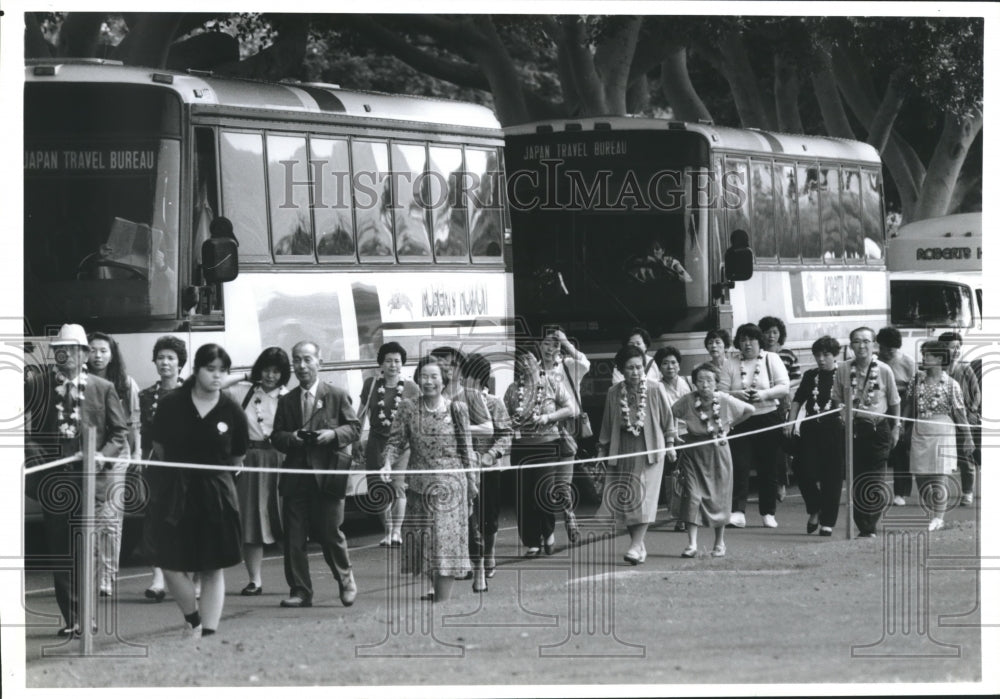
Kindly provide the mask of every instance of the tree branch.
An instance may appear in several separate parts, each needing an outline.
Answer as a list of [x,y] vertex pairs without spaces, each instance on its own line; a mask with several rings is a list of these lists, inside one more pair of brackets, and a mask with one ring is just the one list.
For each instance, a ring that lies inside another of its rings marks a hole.
[[177,34],[177,29],[180,25],[184,13],[137,13],[129,27],[129,32],[114,50],[111,55],[127,64],[161,68],[166,65],[170,46]]
[[855,135],[842,101],[836,79],[833,72],[830,55],[828,47],[821,46],[814,52],[820,67],[815,69],[811,77],[814,91],[828,135],[836,138],[856,139]]
[[627,113],[627,96],[630,70],[642,24],[642,18],[637,16],[615,16],[607,20],[608,25],[596,50],[593,61],[596,72],[600,76],[604,94],[607,113],[619,115]]
[[756,128],[769,129],[773,128],[762,99],[755,72],[752,67],[742,34],[739,30],[731,29],[724,32],[717,44],[721,60],[719,66],[730,87],[741,123],[744,128]]
[[691,81],[687,66],[687,46],[668,44],[666,56],[661,64],[661,89],[667,102],[672,108],[677,119],[685,121],[712,120],[711,114],[697,93]]
[[775,52],[773,57],[774,65],[774,84],[775,108],[778,130],[790,133],[804,133],[804,129],[798,102],[800,87],[798,74],[795,66],[790,63],[788,58]]
[[589,39],[582,19],[579,15],[560,16],[559,21],[563,40],[559,42],[559,51],[566,51],[566,60],[572,72],[575,87],[580,99],[582,113],[590,115],[609,113],[602,84],[594,63],[593,57],[589,49]]
[[923,181],[913,220],[919,220],[944,215],[948,210],[957,180],[971,145],[983,127],[983,113],[980,108],[971,116],[962,118],[949,114],[945,116],[944,129],[928,164],[927,174]]
[[888,140],[892,132],[894,122],[899,113],[905,98],[901,83],[902,69],[898,67],[891,75],[885,92],[877,110],[870,123],[867,142],[874,147],[881,153],[885,151]]

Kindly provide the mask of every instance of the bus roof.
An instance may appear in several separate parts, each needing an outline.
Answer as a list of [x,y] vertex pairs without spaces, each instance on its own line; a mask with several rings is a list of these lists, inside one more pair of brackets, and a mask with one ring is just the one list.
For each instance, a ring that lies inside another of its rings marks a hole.
[[106,83],[157,84],[172,90],[186,103],[194,105],[215,105],[253,109],[316,113],[436,124],[499,131],[500,125],[492,111],[486,107],[470,103],[416,96],[401,96],[382,93],[347,90],[326,83],[281,82],[277,83],[235,78],[215,77],[208,72],[197,71],[183,72],[122,65],[118,62],[95,59],[39,59],[26,61],[26,82],[99,82]]
[[791,155],[803,160],[811,157],[855,161],[880,166],[881,160],[875,148],[862,142],[823,136],[813,136],[770,132],[757,129],[742,129],[702,123],[696,123],[644,117],[618,116],[609,116],[578,119],[547,120],[505,127],[506,136],[521,136],[541,133],[592,131],[608,132],[645,130],[688,131],[702,134],[710,144],[713,150],[738,151]]
[[936,272],[982,272],[982,213],[978,212],[952,215],[916,221],[902,226],[898,232],[889,239],[887,249],[887,267],[892,272],[915,271]]

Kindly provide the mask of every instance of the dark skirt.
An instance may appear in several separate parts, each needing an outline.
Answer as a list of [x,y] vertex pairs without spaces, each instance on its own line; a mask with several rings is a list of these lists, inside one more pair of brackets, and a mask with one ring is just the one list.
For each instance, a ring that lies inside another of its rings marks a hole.
[[151,548],[152,564],[167,570],[194,572],[221,569],[240,563],[242,559],[242,531],[234,484],[230,473],[159,467],[150,467],[150,486],[151,498],[147,512],[148,542]]

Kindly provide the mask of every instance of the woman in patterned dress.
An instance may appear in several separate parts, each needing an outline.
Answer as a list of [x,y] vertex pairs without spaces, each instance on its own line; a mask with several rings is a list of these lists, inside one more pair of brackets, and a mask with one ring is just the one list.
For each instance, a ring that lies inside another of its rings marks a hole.
[[[624,557],[626,562],[636,566],[646,560],[644,537],[650,523],[655,521],[665,456],[672,464],[678,458],[672,446],[676,436],[674,418],[661,381],[646,379],[645,355],[638,347],[627,345],[619,350],[615,358],[616,367],[626,379],[612,386],[607,395],[597,450],[598,457],[608,455],[608,485],[605,490],[608,505],[618,520],[624,522],[631,539],[630,546]],[[619,458],[619,454],[650,453]]]
[[724,531],[730,517],[733,482],[732,459],[728,443],[710,441],[726,436],[731,428],[753,414],[755,407],[716,389],[720,370],[709,361],[693,369],[691,378],[696,388],[695,392],[684,395],[673,405],[674,418],[686,428],[685,444],[706,443],[681,450],[679,462],[681,493],[678,510],[680,519],[687,523],[688,545],[681,555],[686,558],[696,557],[698,549],[698,527],[710,527],[714,528],[715,540],[711,555],[718,558],[725,555]]
[[[139,393],[140,417],[140,442],[142,446],[144,459],[148,459],[152,451],[152,425],[161,399],[180,385],[179,375],[187,360],[186,342],[173,336],[166,335],[157,339],[152,352],[152,359],[160,378],[157,382]],[[152,566],[153,579],[143,595],[147,598],[161,603],[166,595],[162,568]],[[148,548],[148,527],[144,527],[144,548]]]
[[[365,448],[365,464],[368,472],[367,483],[370,500],[379,504],[388,499],[375,497],[381,487],[380,471],[384,462],[384,454],[391,426],[403,399],[415,400],[420,394],[417,385],[401,376],[401,371],[407,360],[407,352],[397,341],[382,344],[376,357],[382,374],[378,378],[370,377],[365,380],[360,397],[361,409],[358,416],[363,425],[366,415],[369,423],[368,438]],[[379,546],[401,546],[401,529],[406,509],[405,470],[409,454],[407,450],[398,456],[392,483],[392,497],[379,512],[385,534]]]
[[[268,347],[259,355],[246,379],[230,391],[232,399],[241,405],[247,419],[250,442],[244,462],[246,466],[279,469],[283,457],[270,443],[269,438],[272,431],[279,396],[284,394],[291,375],[290,361],[285,351],[278,347]],[[236,482],[243,533],[243,557],[250,582],[241,590],[241,596],[259,596],[263,592],[261,574],[264,545],[275,543],[280,520],[278,512],[277,471],[267,472],[243,472],[237,475]]]
[[[407,448],[411,449],[406,475],[409,492],[403,526],[403,573],[423,574],[433,589],[420,598],[429,601],[446,601],[450,596],[454,578],[464,576],[471,570],[468,552],[468,530],[469,504],[477,494],[477,476],[470,437],[468,409],[463,403],[450,401],[442,395],[443,379],[441,368],[434,357],[424,357],[415,370],[422,396],[415,400],[403,399],[392,423],[381,472],[382,482],[389,483],[397,456]],[[446,473],[420,473],[432,469],[452,469]]]
[[969,432],[962,389],[946,372],[951,357],[947,345],[938,341],[928,341],[921,346],[922,370],[917,372],[909,392],[910,399],[904,405],[904,416],[918,419],[913,427],[910,442],[910,470],[915,475],[923,506],[933,516],[927,529],[934,531],[943,528],[949,489],[945,480],[958,466],[957,446],[967,458],[974,448]]

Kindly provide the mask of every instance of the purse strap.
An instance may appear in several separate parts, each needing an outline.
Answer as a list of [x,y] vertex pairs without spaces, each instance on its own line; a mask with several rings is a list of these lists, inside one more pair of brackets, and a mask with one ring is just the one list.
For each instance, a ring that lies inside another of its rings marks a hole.
[[257,383],[253,383],[244,398],[242,402],[241,409],[245,411],[251,400],[255,391],[259,384]]

